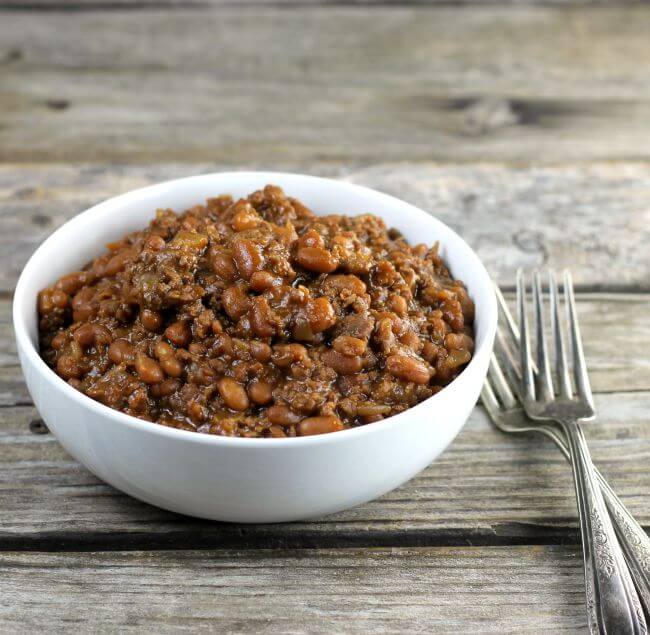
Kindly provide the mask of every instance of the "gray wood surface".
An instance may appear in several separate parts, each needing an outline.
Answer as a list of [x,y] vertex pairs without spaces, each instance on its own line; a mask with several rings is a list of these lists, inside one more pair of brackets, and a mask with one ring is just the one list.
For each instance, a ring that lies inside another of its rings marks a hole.
[[[512,287],[516,268],[538,266],[571,267],[576,284],[583,290],[650,290],[650,163],[636,163],[518,168],[498,165],[458,166],[405,163],[364,166],[286,163],[273,167],[339,177],[393,194],[423,208],[458,230],[477,252],[499,284]],[[103,199],[148,184],[177,177],[227,169],[228,165],[204,163],[200,164],[159,164],[143,166],[85,164],[45,166],[0,165],[0,216],[4,229],[0,234],[0,291],[10,292],[28,256],[41,241],[66,220]]]
[[6,11],[0,21],[0,149],[1,161],[101,160],[140,161],[214,161],[235,163],[293,161],[507,160],[517,162],[649,159],[650,69],[650,6],[556,7],[338,7],[193,7],[162,11],[50,11],[37,20],[32,12]]
[[0,553],[1,580],[0,627],[5,632],[30,632],[89,631],[174,633],[192,630],[211,632],[404,632],[467,633],[580,632],[586,628],[582,605],[581,557],[576,547],[449,548],[336,550],[115,552],[78,554]]

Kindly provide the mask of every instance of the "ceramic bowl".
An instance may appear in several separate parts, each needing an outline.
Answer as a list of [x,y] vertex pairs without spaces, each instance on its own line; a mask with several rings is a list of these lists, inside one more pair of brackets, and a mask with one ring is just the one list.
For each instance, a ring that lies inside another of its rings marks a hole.
[[[477,400],[486,375],[497,322],[497,308],[490,278],[476,254],[455,232],[429,214],[396,198],[346,182],[285,173],[238,172],[202,175],[153,185],[107,200],[78,215],[53,233],[37,250],[23,269],[15,292],[13,314],[18,353],[31,397],[45,422],[67,451],[99,478],[134,497],[172,511],[210,519],[241,522],[276,522],[310,518],[342,510],[375,498],[403,484],[431,463],[452,441],[466,421]],[[459,377],[437,394],[409,410],[385,420],[350,430],[310,437],[279,439],[228,438],[173,429],[138,419],[106,407],[75,390],[53,372],[38,355],[36,294],[63,274],[78,269],[103,250],[106,243],[147,225],[157,208],[171,208],[179,212],[224,192],[241,198],[268,183],[275,183],[319,214],[338,213],[351,214],[372,213],[383,218],[389,227],[397,227],[411,244],[440,242],[441,254],[455,277],[464,281],[476,305],[474,357]]]

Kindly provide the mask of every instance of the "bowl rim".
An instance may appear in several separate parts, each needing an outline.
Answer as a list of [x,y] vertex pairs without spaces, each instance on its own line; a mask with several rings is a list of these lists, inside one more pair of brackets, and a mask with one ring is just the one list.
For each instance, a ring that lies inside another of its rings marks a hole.
[[[297,173],[266,171],[228,171],[195,175],[160,182],[135,189],[102,201],[72,217],[54,231],[37,247],[24,266],[16,285],[13,298],[12,317],[17,347],[37,373],[46,380],[53,390],[61,392],[98,416],[110,417],[119,423],[141,431],[186,442],[222,446],[279,448],[289,446],[293,448],[343,442],[394,428],[407,423],[406,419],[416,413],[422,413],[453,393],[460,393],[469,384],[481,358],[490,355],[497,325],[497,304],[490,277],[478,255],[460,235],[436,217],[405,201],[372,188],[336,179]],[[485,337],[478,345],[469,363],[462,373],[440,391],[409,409],[378,422],[332,433],[300,437],[276,438],[253,438],[220,436],[169,427],[124,413],[96,401],[72,387],[60,377],[44,362],[29,335],[27,327],[21,316],[21,307],[30,300],[26,290],[27,282],[39,259],[60,236],[93,215],[115,206],[196,180],[215,178],[224,179],[231,178],[246,178],[264,180],[268,183],[288,179],[311,181],[322,186],[342,188],[351,192],[360,192],[391,205],[401,207],[425,216],[462,245],[480,279],[479,286],[488,286],[487,302],[481,308],[481,315],[485,322]]]

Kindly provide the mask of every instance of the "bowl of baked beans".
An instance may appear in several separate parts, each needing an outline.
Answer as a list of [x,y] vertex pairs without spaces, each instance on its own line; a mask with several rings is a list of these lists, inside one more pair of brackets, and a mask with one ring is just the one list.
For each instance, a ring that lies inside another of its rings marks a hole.
[[434,460],[456,436],[476,403],[486,373],[496,327],[496,304],[489,276],[475,253],[459,236],[432,215],[388,195],[342,181],[282,173],[240,172],[197,176],[146,187],[100,203],[64,224],[40,246],[24,268],[15,292],[13,312],[18,353],[31,396],[45,422],[67,451],[102,480],[143,501],[177,512],[210,519],[240,522],[278,522],[315,517],[368,501],[404,483]]

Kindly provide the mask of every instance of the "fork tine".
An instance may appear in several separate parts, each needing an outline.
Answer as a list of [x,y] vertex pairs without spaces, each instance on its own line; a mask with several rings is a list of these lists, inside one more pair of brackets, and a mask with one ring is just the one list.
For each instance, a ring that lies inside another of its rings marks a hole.
[[493,390],[495,390],[501,402],[505,408],[512,408],[516,406],[517,401],[501,368],[496,356],[493,353],[491,356],[488,374],[491,379],[494,386]]
[[579,327],[571,274],[568,270],[564,270],[564,283],[565,297],[568,311],[574,362],[573,365],[575,381],[578,395],[593,408],[593,399],[584,355]]
[[560,395],[565,398],[571,398],[572,394],[572,389],[567,360],[564,340],[562,332],[559,297],[558,291],[557,280],[554,272],[549,269],[549,289],[551,309],[552,326],[556,363],[556,370],[559,380],[559,387]]
[[506,342],[504,334],[498,329],[495,340],[494,353],[496,358],[500,363],[500,369],[505,372],[509,386],[513,389],[517,396],[521,396],[521,374],[519,370],[517,357],[510,347]]
[[499,414],[501,407],[495,395],[488,378],[486,378],[481,391],[481,401],[491,418],[495,418]]
[[511,313],[508,307],[505,299],[499,287],[495,284],[494,286],[498,304],[505,321],[508,333],[517,345],[519,344],[520,335],[519,330]]
[[535,271],[533,275],[533,298],[535,317],[537,352],[537,366],[538,372],[536,376],[537,382],[536,386],[538,397],[545,401],[554,398],[554,393],[553,384],[551,376],[545,329],[544,310],[541,281],[539,271]]
[[520,345],[522,394],[526,399],[535,400],[534,376],[532,368],[532,361],[530,351],[530,343],[528,323],[526,312],[526,293],[524,276],[523,272],[520,268],[517,272],[517,301],[519,317]]

